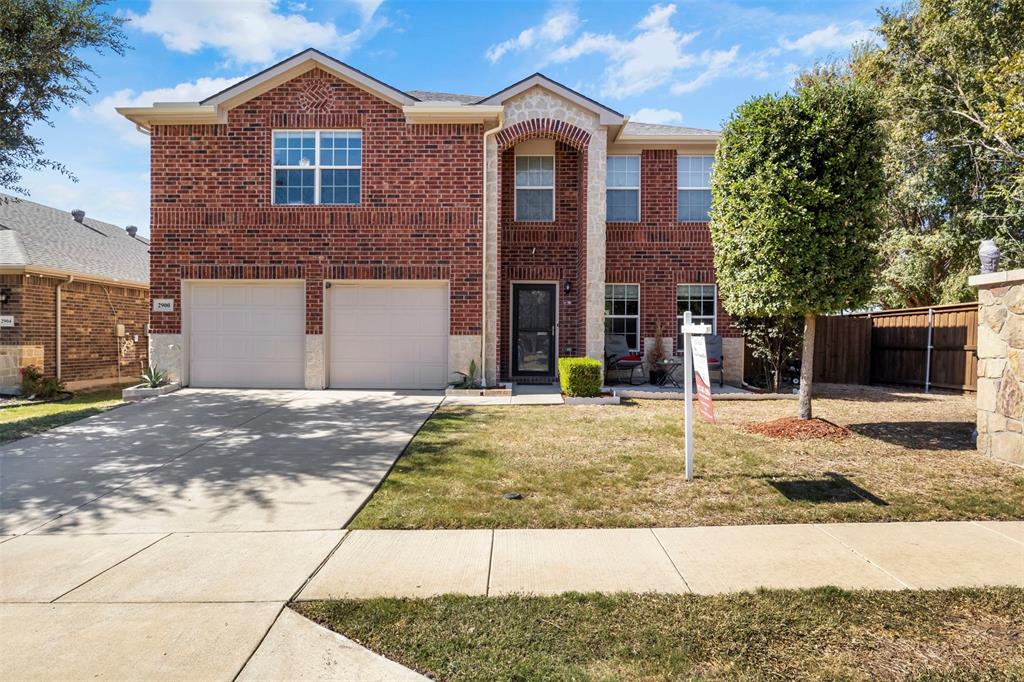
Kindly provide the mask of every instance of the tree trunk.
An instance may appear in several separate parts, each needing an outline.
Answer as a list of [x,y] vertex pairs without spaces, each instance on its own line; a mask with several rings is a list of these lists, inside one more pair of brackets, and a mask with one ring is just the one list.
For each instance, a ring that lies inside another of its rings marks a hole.
[[804,332],[801,362],[799,397],[799,418],[809,420],[812,416],[812,384],[814,364],[815,330],[816,314],[807,314],[804,318]]

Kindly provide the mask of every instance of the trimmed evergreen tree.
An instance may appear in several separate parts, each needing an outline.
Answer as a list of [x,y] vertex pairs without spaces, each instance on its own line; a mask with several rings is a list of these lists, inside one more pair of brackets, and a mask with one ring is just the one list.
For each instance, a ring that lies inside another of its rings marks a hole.
[[881,204],[885,188],[882,158],[884,144],[874,92],[855,82],[827,78],[816,79],[794,93],[758,97],[741,105],[726,124],[721,136],[712,183],[711,228],[721,302],[731,315],[743,317],[801,316],[804,324],[799,413],[804,420],[811,417],[815,317],[861,306],[870,301],[877,258]]

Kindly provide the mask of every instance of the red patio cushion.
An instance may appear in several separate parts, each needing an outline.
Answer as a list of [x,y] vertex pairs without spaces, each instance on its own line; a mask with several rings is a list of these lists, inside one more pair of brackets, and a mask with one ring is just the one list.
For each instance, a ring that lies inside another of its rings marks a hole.
[[638,354],[633,354],[635,355],[631,355],[623,356],[619,361],[642,361],[642,356]]

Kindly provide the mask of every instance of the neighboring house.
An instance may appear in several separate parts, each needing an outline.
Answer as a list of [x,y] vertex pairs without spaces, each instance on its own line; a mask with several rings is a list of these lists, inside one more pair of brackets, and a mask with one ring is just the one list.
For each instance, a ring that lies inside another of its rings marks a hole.
[[28,365],[40,367],[47,376],[60,378],[71,389],[115,383],[137,377],[147,361],[146,325],[148,321],[148,242],[136,234],[134,226],[125,229],[87,217],[83,211],[64,211],[0,193],[0,392],[13,393],[20,384],[19,369]]
[[440,388],[474,360],[490,381],[550,381],[559,355],[603,358],[605,330],[624,334],[637,349],[651,341],[659,323],[671,348],[685,309],[724,336],[729,380],[742,377],[743,340],[718,305],[707,216],[710,201],[709,174],[718,136],[714,131],[630,122],[621,114],[538,73],[487,97],[399,90],[315,50],[307,50],[198,103],[163,103],[117,110],[151,135],[152,275],[152,312],[151,362],[194,386]]

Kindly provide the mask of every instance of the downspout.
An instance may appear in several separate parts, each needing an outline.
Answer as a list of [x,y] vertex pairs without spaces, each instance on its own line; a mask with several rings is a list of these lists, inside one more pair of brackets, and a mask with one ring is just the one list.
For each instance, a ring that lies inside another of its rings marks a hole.
[[61,293],[62,287],[74,281],[74,276],[72,275],[62,282],[58,284],[55,289],[55,304],[56,308],[55,313],[55,358],[56,378],[59,382],[62,377],[61,361],[62,335],[62,318],[61,314],[62,302],[62,298]]
[[[481,284],[482,288],[481,311],[481,340],[480,363],[480,382],[482,387],[487,387],[486,370],[487,296],[486,272],[487,268],[487,180],[487,139],[503,129],[504,123],[504,113],[499,113],[497,126],[484,132],[483,137],[483,156],[482,161],[483,165],[482,174],[483,179],[482,204],[483,217],[482,228],[482,261]],[[497,188],[496,194],[500,194],[500,188]]]

